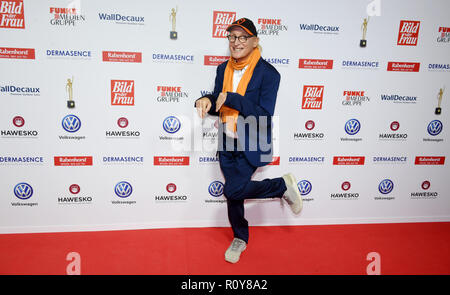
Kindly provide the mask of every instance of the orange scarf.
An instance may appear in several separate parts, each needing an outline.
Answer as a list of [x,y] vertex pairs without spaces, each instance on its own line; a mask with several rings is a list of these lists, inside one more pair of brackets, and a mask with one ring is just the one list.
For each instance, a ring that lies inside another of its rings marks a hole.
[[[261,56],[259,48],[255,48],[249,56],[245,61],[236,62],[231,56],[226,67],[224,74],[224,76],[222,92],[233,92],[233,78],[234,70],[241,70],[248,65],[248,67],[245,71],[240,81],[236,91],[239,94],[243,96],[245,95],[247,87],[252,77],[255,68]],[[222,122],[226,123],[227,128],[231,131],[236,132],[236,125],[239,112],[232,108],[223,105],[220,110],[220,117]]]

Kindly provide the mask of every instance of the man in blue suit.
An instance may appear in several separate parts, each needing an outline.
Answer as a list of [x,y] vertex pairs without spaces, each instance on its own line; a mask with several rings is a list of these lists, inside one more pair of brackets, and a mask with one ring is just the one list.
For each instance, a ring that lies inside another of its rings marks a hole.
[[298,214],[302,208],[302,201],[295,177],[290,172],[282,177],[252,182],[251,177],[257,168],[269,164],[272,160],[272,122],[280,80],[280,75],[276,69],[261,57],[256,29],[252,21],[246,18],[241,18],[230,25],[227,29],[231,58],[218,66],[213,94],[197,99],[195,105],[201,118],[207,114],[219,116],[218,152],[220,167],[225,179],[224,194],[227,199],[228,216],[235,237],[225,253],[226,262],[236,263],[245,249],[249,238],[248,223],[244,216],[244,199],[285,198],[294,213]]

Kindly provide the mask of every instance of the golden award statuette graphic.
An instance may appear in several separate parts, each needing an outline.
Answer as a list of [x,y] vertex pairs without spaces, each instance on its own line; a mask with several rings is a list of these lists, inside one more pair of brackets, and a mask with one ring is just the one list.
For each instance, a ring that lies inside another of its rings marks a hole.
[[175,8],[172,8],[171,12],[169,16],[169,21],[171,21],[172,25],[172,29],[170,32],[170,39],[175,40],[177,39],[176,24],[176,15],[178,11],[178,5],[175,10]]
[[435,111],[436,116],[441,114],[441,104],[443,95],[445,88],[444,86],[444,88],[440,88],[438,95],[437,94],[438,100],[438,106]]
[[67,102],[67,107],[69,108],[73,108],[75,107],[75,103],[73,99],[73,81],[74,79],[72,75],[72,79],[67,79],[66,88],[66,89],[68,92],[69,98]]
[[360,41],[360,47],[366,47],[367,43],[366,36],[367,31],[367,27],[369,20],[370,16],[366,18],[365,18],[361,26],[362,31],[363,33],[362,35],[362,39]]

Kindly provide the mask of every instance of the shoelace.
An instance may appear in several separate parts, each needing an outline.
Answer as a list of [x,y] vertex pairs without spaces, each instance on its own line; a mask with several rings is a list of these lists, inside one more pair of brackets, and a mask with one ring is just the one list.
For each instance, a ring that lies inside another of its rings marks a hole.
[[239,240],[235,240],[232,242],[231,249],[233,251],[237,251],[242,244],[246,242],[244,242]]

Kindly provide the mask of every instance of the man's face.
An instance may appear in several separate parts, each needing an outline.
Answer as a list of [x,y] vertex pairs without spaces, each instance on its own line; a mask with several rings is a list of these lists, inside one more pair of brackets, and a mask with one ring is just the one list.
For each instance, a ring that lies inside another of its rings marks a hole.
[[238,37],[243,36],[250,36],[245,30],[239,27],[233,27],[230,32],[230,35],[235,36],[236,40],[233,42],[229,42],[229,47],[231,56],[239,62],[246,59],[250,54],[253,50],[253,49],[257,47],[259,39],[256,37],[248,38],[246,42],[242,43],[239,41]]

